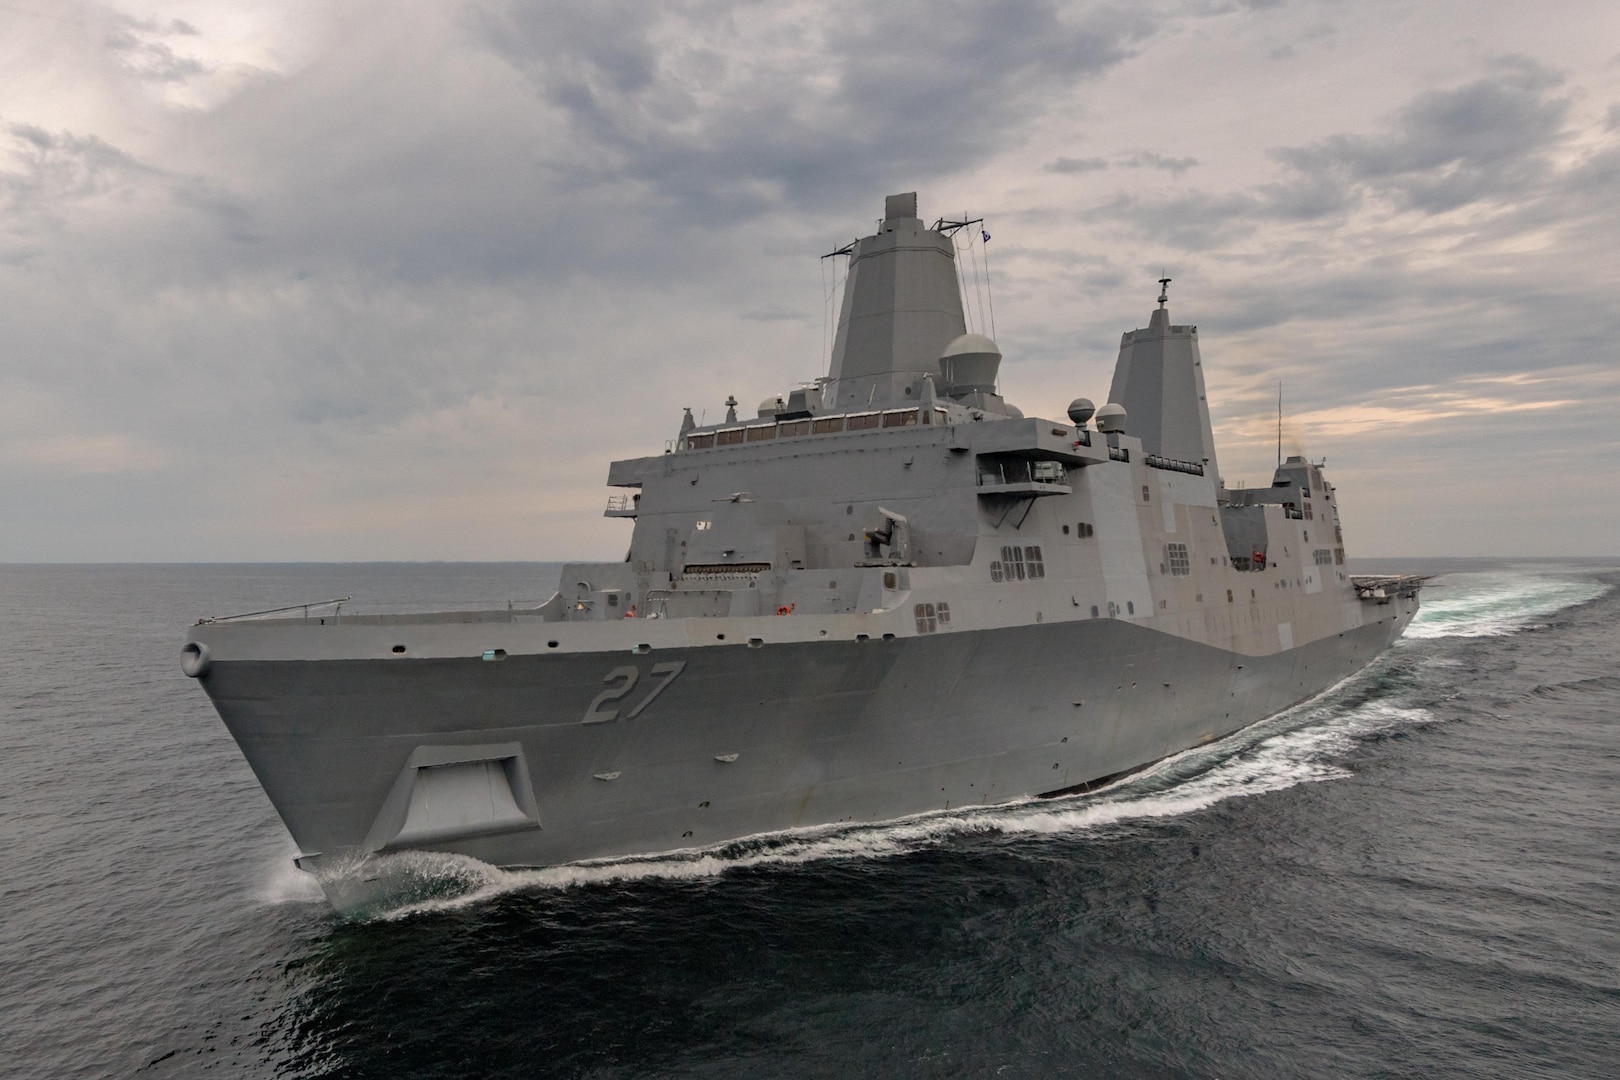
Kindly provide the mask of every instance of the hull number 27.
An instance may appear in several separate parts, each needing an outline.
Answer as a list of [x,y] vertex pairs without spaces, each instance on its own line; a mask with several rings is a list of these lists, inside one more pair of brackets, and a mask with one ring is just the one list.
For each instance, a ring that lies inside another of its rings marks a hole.
[[[618,708],[602,708],[627,697],[637,685],[641,674],[636,666],[626,665],[610,671],[602,680],[608,687],[593,699],[585,712],[582,724],[595,724],[611,722],[620,717]],[[623,716],[626,720],[636,718],[667,688],[684,669],[686,661],[675,661],[655,664],[651,668],[650,677],[659,680],[641,700]]]

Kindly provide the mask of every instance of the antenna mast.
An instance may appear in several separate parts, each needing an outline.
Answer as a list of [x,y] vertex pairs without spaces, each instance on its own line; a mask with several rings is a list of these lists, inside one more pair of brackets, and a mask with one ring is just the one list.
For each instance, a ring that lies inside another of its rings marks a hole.
[[1279,378],[1278,385],[1277,432],[1277,466],[1279,470],[1282,463],[1282,423],[1283,411],[1282,382]]

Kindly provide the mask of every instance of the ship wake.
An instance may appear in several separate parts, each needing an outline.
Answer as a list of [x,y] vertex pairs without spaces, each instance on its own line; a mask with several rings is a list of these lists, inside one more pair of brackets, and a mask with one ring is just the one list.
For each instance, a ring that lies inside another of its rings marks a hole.
[[1404,635],[1409,639],[1501,636],[1524,630],[1560,610],[1595,600],[1611,587],[1584,575],[1514,572],[1448,574],[1432,583],[1423,592],[1423,604]]

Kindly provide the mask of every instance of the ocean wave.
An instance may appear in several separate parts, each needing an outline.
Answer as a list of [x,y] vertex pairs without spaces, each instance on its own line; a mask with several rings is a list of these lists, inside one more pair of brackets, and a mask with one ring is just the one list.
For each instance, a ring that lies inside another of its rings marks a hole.
[[480,904],[506,893],[539,889],[560,889],[645,880],[705,880],[751,867],[792,865],[833,860],[884,858],[907,854],[972,834],[1027,835],[1078,834],[1195,813],[1232,798],[1279,791],[1301,784],[1339,779],[1351,775],[1343,760],[1362,739],[1387,731],[1418,726],[1434,719],[1428,711],[1375,700],[1347,707],[1337,691],[1327,694],[1218,742],[1177,754],[1141,773],[1086,795],[933,812],[879,824],[822,826],[761,835],[705,848],[648,856],[584,862],[537,869],[501,869],[467,856],[430,852],[403,852],[370,861],[364,873],[383,879],[382,897],[363,917],[389,920]]
[[1465,573],[1446,575],[1424,589],[1421,607],[1404,636],[1414,639],[1499,636],[1517,632],[1560,610],[1596,599],[1608,591],[1609,586],[1581,576],[1521,572],[1517,573]]

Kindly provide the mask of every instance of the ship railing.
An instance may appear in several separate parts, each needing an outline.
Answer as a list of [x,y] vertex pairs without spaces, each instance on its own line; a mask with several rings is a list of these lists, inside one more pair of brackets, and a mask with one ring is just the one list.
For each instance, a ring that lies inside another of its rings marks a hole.
[[307,619],[311,608],[334,607],[334,617],[341,614],[341,605],[350,601],[352,596],[331,599],[224,616],[215,616],[198,619],[199,625],[266,617],[302,611],[303,617]]
[[916,406],[904,408],[829,415],[803,416],[778,422],[748,424],[740,422],[710,431],[695,431],[683,436],[676,446],[676,450],[696,450],[772,440],[886,428],[899,428],[933,424],[943,425],[949,422],[946,408],[936,406],[932,413],[926,413]]
[[1200,476],[1204,476],[1204,466],[1200,463],[1173,459],[1154,454],[1147,454],[1144,460],[1149,467],[1164,470],[1175,471]]
[[498,598],[485,595],[461,597],[440,596],[385,600],[365,599],[355,602],[346,597],[223,616],[211,616],[198,619],[198,625],[283,617],[321,618],[328,621],[405,620],[420,618],[426,621],[444,621],[452,617],[462,621],[501,621],[517,614],[529,615],[541,609],[547,601],[537,598]]
[[1391,597],[1414,598],[1429,577],[1425,575],[1351,575],[1350,580],[1360,599],[1386,603]]

